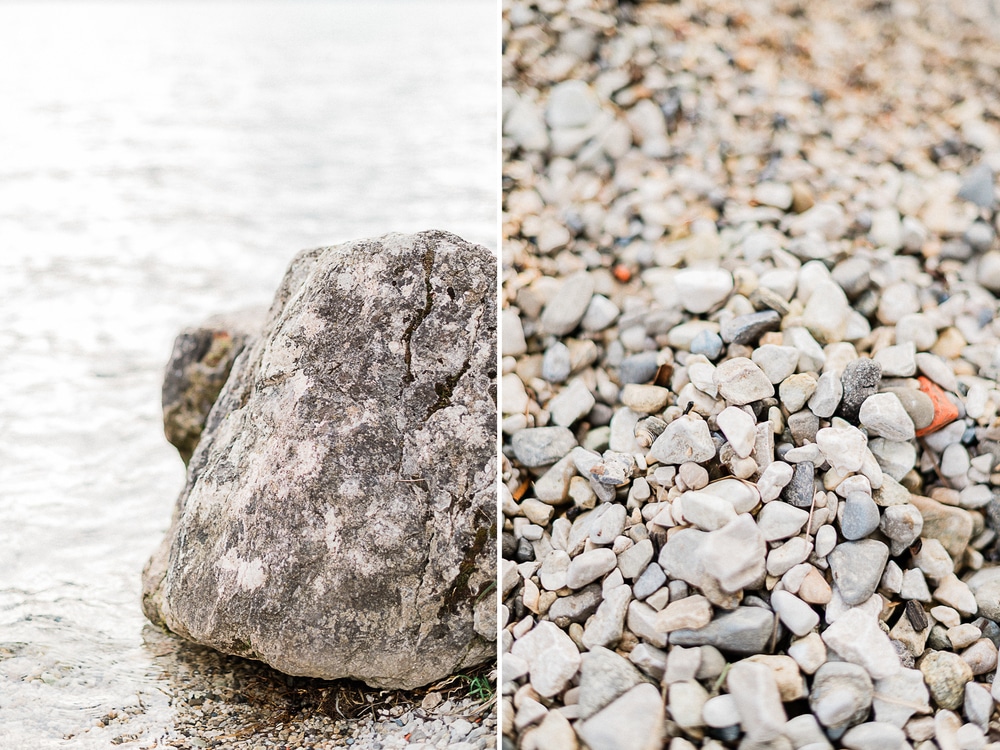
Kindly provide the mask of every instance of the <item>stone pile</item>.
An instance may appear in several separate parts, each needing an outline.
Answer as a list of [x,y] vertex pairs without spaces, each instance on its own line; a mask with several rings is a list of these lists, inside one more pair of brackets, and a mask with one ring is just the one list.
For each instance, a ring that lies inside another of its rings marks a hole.
[[[502,727],[508,748],[919,748],[925,750],[1000,748],[1000,681],[994,686],[1000,642],[1000,568],[994,567],[1000,523],[1000,324],[997,320],[1000,279],[994,168],[1000,167],[1000,102],[973,95],[985,72],[973,62],[998,56],[971,20],[901,2],[873,8],[850,2],[804,6],[680,3],[617,6],[595,0],[579,4],[505,2],[505,222],[501,405],[503,414]],[[949,19],[965,46],[961,52],[930,32]],[[847,33],[853,55],[840,51]]]

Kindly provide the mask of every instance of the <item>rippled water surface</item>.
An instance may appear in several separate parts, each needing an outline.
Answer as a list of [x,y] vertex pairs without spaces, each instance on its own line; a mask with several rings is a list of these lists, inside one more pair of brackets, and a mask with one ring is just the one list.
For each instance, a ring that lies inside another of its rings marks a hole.
[[143,744],[167,732],[171,716],[159,635],[145,627],[138,604],[140,570],[165,529],[184,475],[181,461],[162,436],[159,407],[160,375],[176,331],[213,313],[268,302],[289,258],[300,249],[393,231],[442,228],[494,247],[496,227],[496,5],[483,1],[337,0],[329,2],[103,3],[81,2],[0,3],[0,578],[0,748],[107,747],[123,730],[94,725],[110,711],[134,706],[145,710],[128,728]]

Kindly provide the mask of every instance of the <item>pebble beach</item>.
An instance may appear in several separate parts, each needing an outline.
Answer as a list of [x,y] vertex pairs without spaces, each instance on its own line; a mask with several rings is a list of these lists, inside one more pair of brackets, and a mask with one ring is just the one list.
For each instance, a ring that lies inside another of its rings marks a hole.
[[987,3],[831,2],[505,2],[503,6],[503,280],[501,409],[503,413],[501,730],[505,749],[723,748],[980,750],[1000,747],[1000,682],[994,686],[1000,637],[1000,388],[1000,265],[995,174],[1000,167],[997,12]]

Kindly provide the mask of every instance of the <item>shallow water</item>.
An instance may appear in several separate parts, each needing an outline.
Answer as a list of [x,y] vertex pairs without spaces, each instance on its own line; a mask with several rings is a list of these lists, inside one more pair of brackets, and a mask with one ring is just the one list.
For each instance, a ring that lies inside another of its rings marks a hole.
[[300,249],[392,231],[444,228],[493,248],[496,230],[496,6],[492,1],[368,0],[363,2],[141,3],[55,2],[0,5],[0,363],[0,747],[107,747],[124,729],[94,726],[108,711],[141,706],[145,710],[127,727],[139,746],[167,733],[171,719],[169,674],[157,656],[161,636],[149,631],[139,609],[139,571],[167,526],[172,504],[183,482],[183,465],[162,435],[158,402],[162,368],[178,329],[215,313],[268,302],[290,257]]

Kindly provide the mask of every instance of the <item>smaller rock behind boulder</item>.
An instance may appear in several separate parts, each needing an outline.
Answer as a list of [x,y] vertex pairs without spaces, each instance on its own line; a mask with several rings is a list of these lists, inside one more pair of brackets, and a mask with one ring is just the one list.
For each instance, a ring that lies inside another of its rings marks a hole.
[[251,308],[228,314],[213,316],[197,327],[186,328],[177,336],[165,373],[162,391],[162,402],[164,429],[168,441],[177,448],[184,462],[188,463],[201,437],[208,415],[228,377],[239,354],[253,345],[262,327],[266,312],[265,308]]

